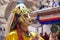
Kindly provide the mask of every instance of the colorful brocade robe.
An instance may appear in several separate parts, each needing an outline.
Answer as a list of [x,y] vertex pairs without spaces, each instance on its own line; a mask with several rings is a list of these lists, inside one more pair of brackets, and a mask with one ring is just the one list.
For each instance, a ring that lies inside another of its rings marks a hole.
[[[5,39],[8,40],[18,40],[18,37],[17,30],[15,30],[13,31],[6,36]],[[32,32],[31,34],[33,35],[29,37],[27,36],[25,36],[22,32],[23,40],[31,40],[32,36],[34,36],[36,34]],[[41,37],[39,37],[39,40],[45,40]]]

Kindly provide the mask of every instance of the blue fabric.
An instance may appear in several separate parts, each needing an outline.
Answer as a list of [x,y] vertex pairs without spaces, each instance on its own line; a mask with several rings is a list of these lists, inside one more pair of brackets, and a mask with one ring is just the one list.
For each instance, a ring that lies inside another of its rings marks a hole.
[[38,14],[36,19],[41,25],[40,20],[40,16]]
[[42,9],[46,6],[42,5],[38,8],[41,9]]
[[60,23],[60,20],[52,20],[44,22],[41,22],[39,17],[40,17],[38,14],[36,19],[40,24],[44,25],[45,24],[55,24]]
[[16,16],[16,20],[19,20],[17,19],[21,16],[20,15],[16,13],[15,16]]
[[58,3],[59,7],[60,5],[60,0]]
[[14,22],[13,21],[14,27],[16,26],[18,22],[18,17],[19,19],[20,15],[16,13],[15,16],[16,20]]
[[56,1],[55,3],[54,1],[52,4],[53,7],[56,7],[57,5]]
[[17,2],[17,6],[19,4],[22,4],[22,2]]
[[42,22],[40,20],[40,24],[55,24],[60,23],[60,20],[50,20],[52,21]]

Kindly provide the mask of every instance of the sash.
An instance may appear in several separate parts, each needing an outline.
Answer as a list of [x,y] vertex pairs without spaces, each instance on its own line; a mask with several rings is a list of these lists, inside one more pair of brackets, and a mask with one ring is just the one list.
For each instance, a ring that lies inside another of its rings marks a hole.
[[18,21],[18,15],[16,16],[15,14],[14,18],[15,26],[17,27],[18,39],[19,40],[23,40],[23,37],[21,32],[20,31],[21,27],[20,29],[20,23]]

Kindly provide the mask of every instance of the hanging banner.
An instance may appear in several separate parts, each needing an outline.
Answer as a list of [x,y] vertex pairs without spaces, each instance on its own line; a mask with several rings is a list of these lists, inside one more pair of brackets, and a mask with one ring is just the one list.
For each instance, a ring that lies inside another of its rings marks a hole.
[[45,9],[33,11],[31,15],[33,19],[35,16],[37,20],[40,24],[53,24],[60,23],[60,7],[54,7],[56,8]]
[[53,14],[51,15],[43,16],[39,18],[41,24],[53,24],[60,23],[60,14]]

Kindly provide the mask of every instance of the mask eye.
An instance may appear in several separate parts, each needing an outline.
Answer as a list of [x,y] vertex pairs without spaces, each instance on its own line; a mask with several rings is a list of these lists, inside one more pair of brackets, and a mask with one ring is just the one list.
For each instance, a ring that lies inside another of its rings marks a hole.
[[28,22],[33,22],[31,20]]
[[17,8],[20,9],[20,6]]
[[24,9],[24,6],[23,7]]

